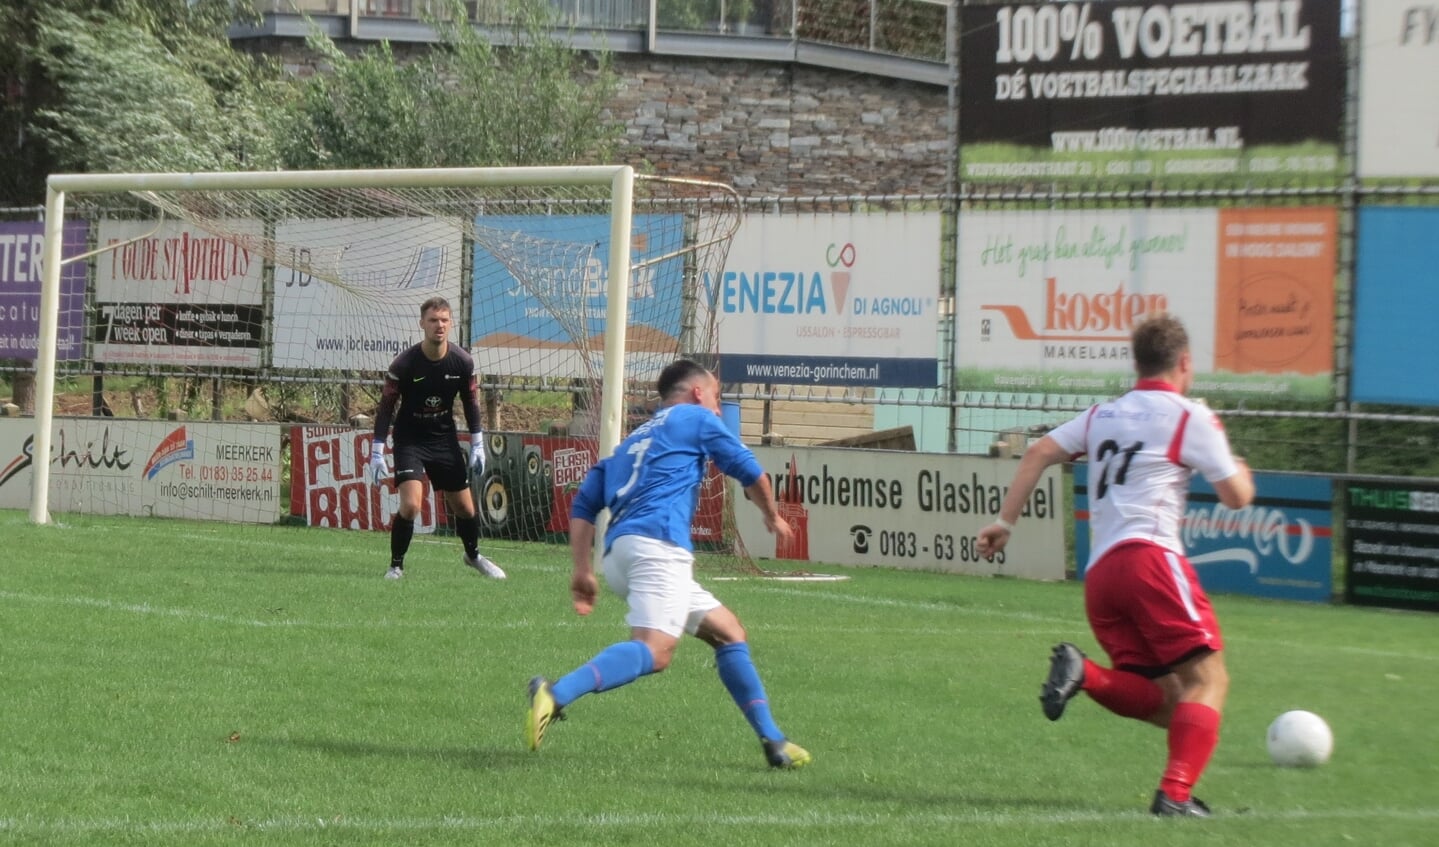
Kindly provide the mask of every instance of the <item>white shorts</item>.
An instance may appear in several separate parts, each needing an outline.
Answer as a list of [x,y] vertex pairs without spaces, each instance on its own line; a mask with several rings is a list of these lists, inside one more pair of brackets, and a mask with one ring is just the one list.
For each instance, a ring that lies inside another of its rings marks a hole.
[[691,552],[671,543],[640,536],[627,535],[617,538],[603,559],[603,571],[608,588],[628,602],[629,611],[625,620],[629,626],[656,630],[677,638],[683,633],[695,634],[707,613],[723,605],[693,579],[693,556]]

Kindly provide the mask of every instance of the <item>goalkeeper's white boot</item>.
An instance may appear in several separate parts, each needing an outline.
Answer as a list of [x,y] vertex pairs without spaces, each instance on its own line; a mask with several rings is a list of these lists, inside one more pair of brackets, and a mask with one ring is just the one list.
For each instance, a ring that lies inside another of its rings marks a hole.
[[464,563],[484,576],[495,579],[506,579],[506,573],[498,566],[482,554],[477,553],[474,557],[464,553]]
[[404,576],[404,571],[402,567],[398,566],[391,566],[385,575],[385,579],[394,580],[402,579]]

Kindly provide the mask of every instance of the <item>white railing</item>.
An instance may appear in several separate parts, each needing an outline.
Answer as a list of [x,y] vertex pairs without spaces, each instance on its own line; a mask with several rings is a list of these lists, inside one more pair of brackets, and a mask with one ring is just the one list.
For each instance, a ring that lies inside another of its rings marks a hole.
[[[845,47],[943,63],[945,59],[945,13],[948,0],[704,0],[568,0],[548,0],[561,25],[583,29],[648,30],[653,7],[656,30],[661,33],[694,33],[782,39]],[[255,0],[256,9],[263,14],[353,15],[362,20],[418,21],[433,15],[445,15],[450,5],[444,0]],[[466,17],[478,25],[504,25],[510,23],[506,0],[465,0]]]

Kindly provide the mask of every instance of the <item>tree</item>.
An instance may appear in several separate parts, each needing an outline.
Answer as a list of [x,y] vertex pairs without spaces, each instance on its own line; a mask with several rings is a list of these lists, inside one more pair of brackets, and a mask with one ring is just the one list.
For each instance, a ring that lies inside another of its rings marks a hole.
[[606,110],[619,84],[607,53],[586,58],[555,38],[554,10],[539,0],[511,0],[508,9],[513,46],[495,47],[470,26],[459,0],[450,0],[446,17],[428,19],[441,40],[423,56],[407,63],[398,62],[388,42],[350,56],[316,28],[307,41],[331,68],[302,82],[302,95],[274,112],[275,130],[285,166],[293,168],[508,166],[602,161],[610,158],[623,128]]
[[0,176],[0,202],[37,203],[43,198],[45,176],[52,171],[134,171],[234,169],[272,166],[278,161],[261,110],[284,92],[274,65],[232,50],[226,35],[227,26],[242,17],[249,4],[220,0],[10,0],[0,11],[0,29],[11,39],[0,65],[6,84],[0,124],[16,152]]

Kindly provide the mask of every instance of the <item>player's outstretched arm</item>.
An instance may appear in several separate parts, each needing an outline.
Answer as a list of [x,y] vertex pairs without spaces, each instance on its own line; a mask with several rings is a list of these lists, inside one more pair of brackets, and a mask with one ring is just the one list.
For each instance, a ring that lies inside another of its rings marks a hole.
[[582,616],[587,615],[592,611],[597,598],[598,586],[594,571],[593,562],[596,531],[595,524],[582,518],[572,517],[570,523],[570,542],[573,564],[570,589],[575,609]]
[[1235,456],[1238,472],[1229,477],[1213,483],[1217,495],[1224,506],[1235,510],[1243,508],[1252,502],[1256,493],[1256,489],[1251,471],[1244,459]]
[[570,543],[573,565],[571,580],[571,594],[577,614],[587,615],[592,611],[597,598],[598,587],[594,572],[596,522],[604,507],[605,474],[610,459],[603,459],[593,466],[582,481],[571,504],[570,527]]
[[1047,435],[1028,448],[1022,458],[1007,492],[996,521],[980,530],[978,537],[978,553],[987,558],[1003,550],[1010,538],[1012,529],[1024,510],[1024,506],[1044,471],[1050,466],[1067,460],[1070,455],[1052,438]]
[[778,508],[773,496],[772,487],[768,476],[761,474],[755,482],[744,488],[745,492],[749,498],[760,510],[764,518],[766,529],[781,540],[790,540],[793,536],[793,529],[787,521],[779,515]]

